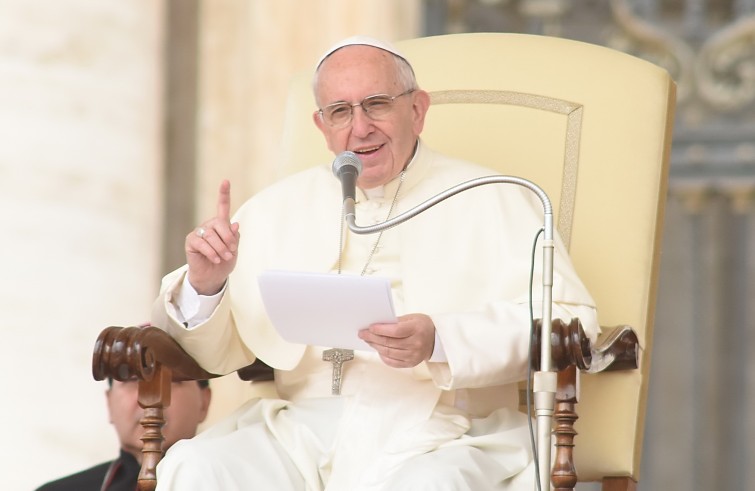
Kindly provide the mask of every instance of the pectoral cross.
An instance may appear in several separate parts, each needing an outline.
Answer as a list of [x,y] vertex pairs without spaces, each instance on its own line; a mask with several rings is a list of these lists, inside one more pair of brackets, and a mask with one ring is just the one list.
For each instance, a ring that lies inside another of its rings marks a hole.
[[342,373],[343,363],[351,360],[354,358],[354,354],[353,350],[345,349],[334,348],[323,351],[322,359],[325,361],[329,361],[333,364],[332,375],[332,395],[340,395],[341,391]]

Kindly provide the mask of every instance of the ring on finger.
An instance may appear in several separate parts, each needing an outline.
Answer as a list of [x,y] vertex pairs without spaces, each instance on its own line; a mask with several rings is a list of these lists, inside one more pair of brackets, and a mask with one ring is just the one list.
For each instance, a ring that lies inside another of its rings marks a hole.
[[203,227],[199,227],[196,231],[196,235],[200,237],[200,238],[204,238],[206,234],[206,229]]

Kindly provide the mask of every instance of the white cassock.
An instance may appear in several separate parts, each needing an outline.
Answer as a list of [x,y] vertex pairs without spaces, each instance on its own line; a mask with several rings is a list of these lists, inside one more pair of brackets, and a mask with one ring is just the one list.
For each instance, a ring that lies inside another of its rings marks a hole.
[[[152,322],[166,329],[207,371],[224,375],[253,362],[256,356],[275,369],[275,380],[280,400],[254,400],[203,434],[172,447],[158,468],[158,489],[287,490],[456,490],[533,489],[534,476],[526,416],[518,411],[518,382],[525,379],[529,344],[529,282],[533,241],[543,222],[541,204],[529,190],[513,184],[484,185],[454,196],[400,226],[384,232],[364,274],[390,277],[396,314],[423,313],[431,316],[439,338],[433,358],[411,369],[388,368],[374,352],[356,351],[355,359],[344,364],[342,396],[331,396],[332,363],[322,361],[322,348],[284,342],[267,319],[257,285],[257,276],[267,269],[334,273],[338,268],[341,222],[341,190],[328,165],[312,168],[277,183],[246,202],[233,219],[240,223],[241,239],[237,265],[213,314],[194,328],[186,329],[174,305],[183,285],[185,266],[165,277]],[[497,172],[436,154],[420,143],[402,184],[392,217],[459,183]],[[559,238],[554,259],[553,318],[580,318],[589,337],[597,337],[598,323],[593,300],[577,276]],[[364,225],[385,221],[399,183],[397,179],[368,195],[358,189],[357,223]],[[347,234],[342,261],[344,273],[360,274],[378,237]],[[534,313],[538,317],[542,258],[538,255],[534,265]]]

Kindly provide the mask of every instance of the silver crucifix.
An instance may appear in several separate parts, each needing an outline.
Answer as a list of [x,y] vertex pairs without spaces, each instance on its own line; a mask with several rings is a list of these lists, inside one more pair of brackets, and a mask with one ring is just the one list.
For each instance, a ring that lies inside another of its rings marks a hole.
[[341,391],[343,362],[344,363],[351,360],[354,358],[354,354],[353,350],[345,349],[333,348],[324,351],[322,357],[323,361],[329,361],[333,364],[332,375],[332,395],[340,395]]

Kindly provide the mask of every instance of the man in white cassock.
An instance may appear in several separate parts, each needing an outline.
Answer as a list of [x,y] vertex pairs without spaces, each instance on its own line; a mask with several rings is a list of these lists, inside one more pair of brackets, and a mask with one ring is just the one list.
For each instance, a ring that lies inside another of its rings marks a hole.
[[[515,185],[482,186],[454,197],[401,225],[376,235],[350,234],[341,217],[341,187],[327,163],[282,180],[251,198],[231,217],[228,181],[220,185],[217,214],[186,236],[187,265],[165,277],[155,308],[153,324],[164,327],[207,371],[225,374],[250,364],[258,358],[274,368],[278,399],[255,399],[199,436],[173,446],[158,467],[158,490],[391,490],[533,490],[535,479],[527,416],[518,411],[518,383],[527,376],[530,323],[528,298],[532,240],[543,224],[541,204],[530,191]],[[497,172],[437,154],[420,140],[430,96],[418,87],[409,62],[388,43],[357,36],[341,42],[326,53],[318,64],[313,82],[317,109],[312,116],[334,155],[350,149],[359,156],[364,167],[357,180],[356,213],[358,223],[377,223],[396,215],[461,182]],[[388,277],[398,322],[372,325],[358,333],[373,350],[357,350],[350,361],[343,361],[340,380],[335,380],[330,347],[286,343],[268,319],[259,293],[258,276],[268,269]],[[561,240],[556,238],[553,318],[580,318],[589,337],[596,338],[598,326],[593,300],[575,273]]]

